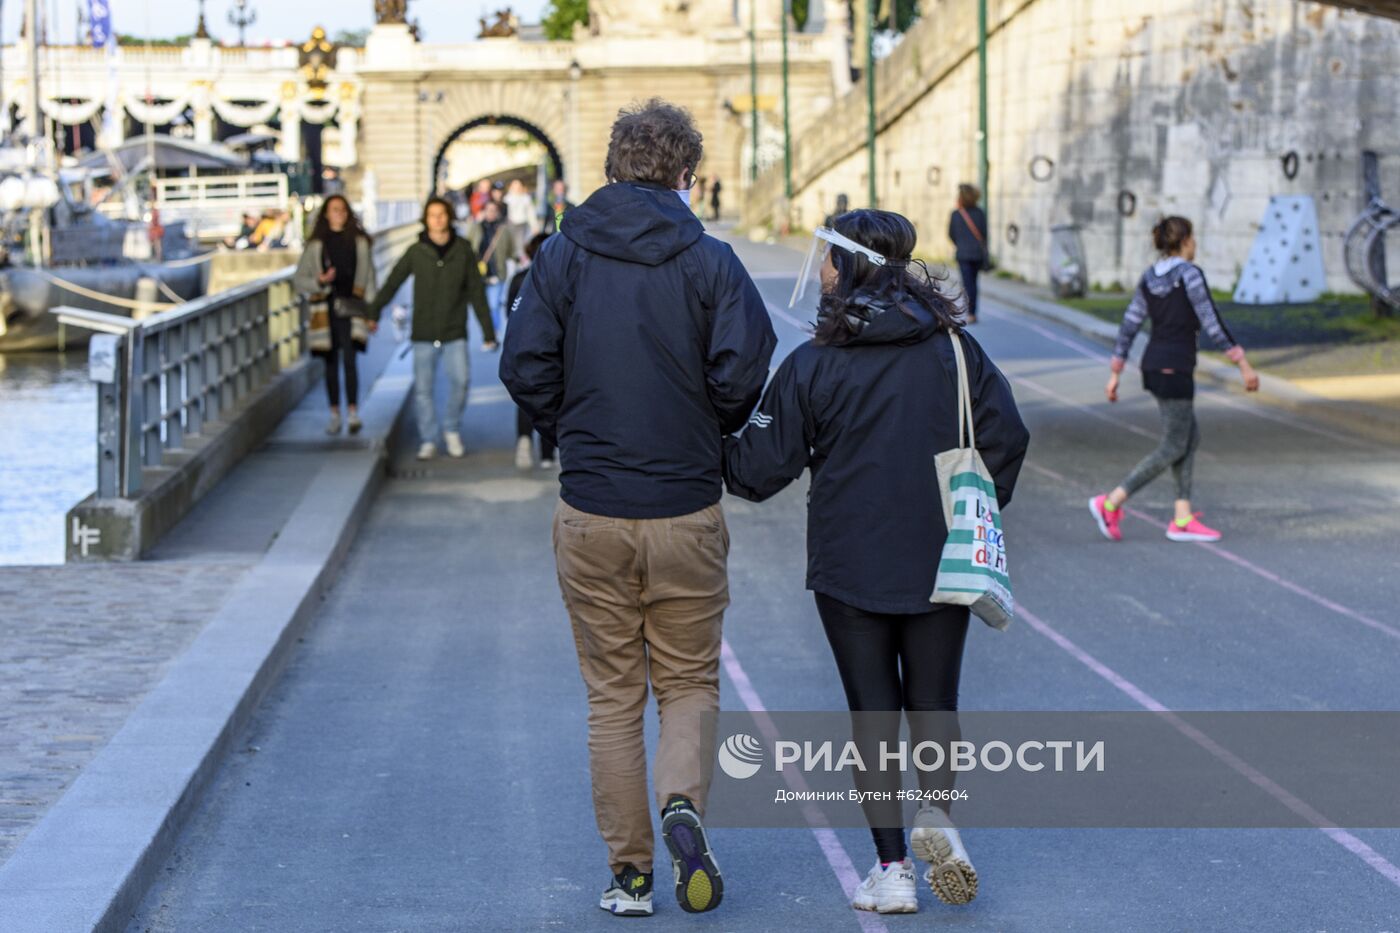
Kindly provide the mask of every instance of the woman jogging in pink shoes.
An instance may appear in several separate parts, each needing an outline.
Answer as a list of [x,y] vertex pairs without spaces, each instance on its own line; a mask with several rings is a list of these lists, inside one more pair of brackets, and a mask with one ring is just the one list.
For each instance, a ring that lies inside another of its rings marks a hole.
[[1202,270],[1194,264],[1196,245],[1189,219],[1169,215],[1153,228],[1154,244],[1163,257],[1144,273],[1120,327],[1111,362],[1112,372],[1105,390],[1109,402],[1117,402],[1120,375],[1134,339],[1147,317],[1152,321],[1151,336],[1141,363],[1144,389],[1156,398],[1164,431],[1158,447],[1138,464],[1117,488],[1089,500],[1089,507],[1103,535],[1113,541],[1122,540],[1120,525],[1124,503],[1170,466],[1176,486],[1175,514],[1165,533],[1170,540],[1184,542],[1218,541],[1222,534],[1204,524],[1190,502],[1194,456],[1201,439],[1194,413],[1194,376],[1199,332],[1204,329],[1227,357],[1238,366],[1247,391],[1258,391],[1260,378],[1247,361],[1242,347],[1232,338],[1216,308]]

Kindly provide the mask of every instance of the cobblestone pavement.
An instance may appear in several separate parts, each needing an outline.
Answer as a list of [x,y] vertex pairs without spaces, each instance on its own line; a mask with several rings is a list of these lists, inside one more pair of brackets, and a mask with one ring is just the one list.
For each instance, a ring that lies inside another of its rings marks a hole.
[[213,563],[147,562],[130,564],[0,567],[0,864],[5,861],[24,836],[120,727],[176,656],[191,642],[254,561]]

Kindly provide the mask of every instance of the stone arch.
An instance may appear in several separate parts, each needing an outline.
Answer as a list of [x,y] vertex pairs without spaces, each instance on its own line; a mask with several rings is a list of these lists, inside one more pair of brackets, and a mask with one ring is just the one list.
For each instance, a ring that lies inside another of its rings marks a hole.
[[513,126],[528,132],[544,144],[558,177],[567,177],[566,172],[576,171],[577,155],[569,150],[567,126],[569,115],[566,95],[569,89],[567,82],[545,78],[534,81],[519,77],[493,81],[442,81],[448,88],[435,116],[431,138],[439,141],[426,155],[434,184],[448,144],[475,126],[502,124]]
[[472,119],[461,125],[449,134],[436,151],[431,168],[431,176],[435,189],[441,174],[441,170],[449,148],[454,141],[472,129],[481,126],[505,125],[524,130],[544,145],[547,155],[550,160],[554,178],[565,178],[564,163],[558,148],[550,137],[542,129],[527,121],[513,116],[493,114]]

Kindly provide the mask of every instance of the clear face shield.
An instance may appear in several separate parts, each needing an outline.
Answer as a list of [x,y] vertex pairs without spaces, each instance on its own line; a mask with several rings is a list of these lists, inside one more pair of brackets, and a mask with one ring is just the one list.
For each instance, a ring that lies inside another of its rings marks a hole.
[[831,251],[838,248],[853,254],[861,255],[874,264],[880,266],[887,265],[886,257],[854,241],[827,227],[819,227],[814,232],[813,241],[796,282],[788,308],[795,309],[801,307],[814,310],[828,280],[834,280],[835,270],[830,261]]

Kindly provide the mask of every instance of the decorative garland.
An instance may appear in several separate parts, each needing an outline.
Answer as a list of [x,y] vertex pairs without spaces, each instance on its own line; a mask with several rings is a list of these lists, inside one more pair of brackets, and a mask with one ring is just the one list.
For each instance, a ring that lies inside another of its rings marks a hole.
[[189,97],[178,98],[167,103],[157,104],[147,104],[143,99],[129,95],[124,95],[122,103],[125,108],[137,122],[158,125],[168,124],[183,113],[189,105]]
[[69,126],[87,123],[102,107],[104,102],[100,99],[94,99],[79,103],[68,103],[51,99],[41,100],[41,108],[44,113],[60,124]]
[[210,101],[213,108],[221,120],[232,125],[246,128],[267,122],[277,113],[280,103],[277,99],[252,105],[237,104],[231,101],[214,98]]
[[336,113],[339,105],[333,101],[314,104],[309,101],[302,101],[299,116],[302,121],[314,125],[320,125],[329,121]]

